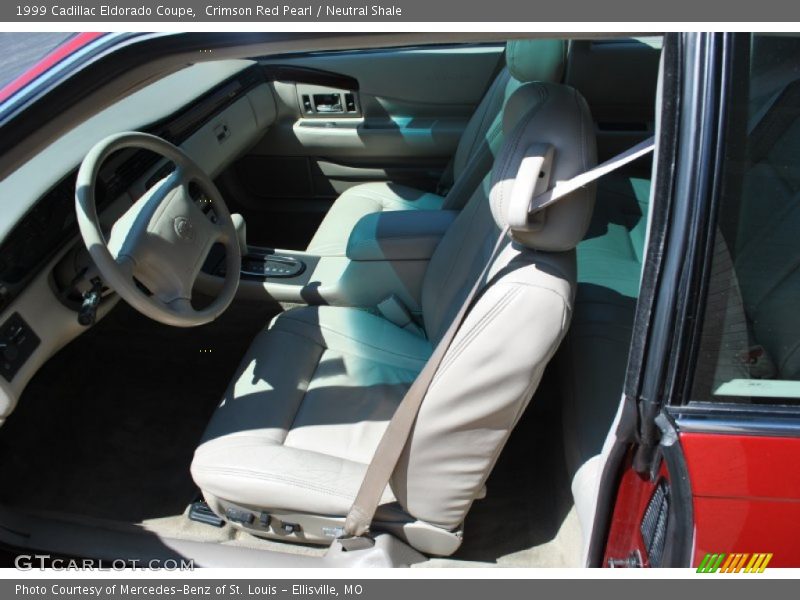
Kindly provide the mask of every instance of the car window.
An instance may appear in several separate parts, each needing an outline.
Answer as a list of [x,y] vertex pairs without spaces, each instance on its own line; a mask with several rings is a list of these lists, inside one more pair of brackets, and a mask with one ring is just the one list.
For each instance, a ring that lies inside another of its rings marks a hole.
[[0,89],[24,73],[74,34],[70,33],[7,33],[0,33],[0,52],[4,58],[0,62]]
[[721,182],[721,195],[698,354],[691,395],[691,400],[780,404],[800,403],[800,37],[753,35],[739,38],[732,78],[734,93],[729,108]]

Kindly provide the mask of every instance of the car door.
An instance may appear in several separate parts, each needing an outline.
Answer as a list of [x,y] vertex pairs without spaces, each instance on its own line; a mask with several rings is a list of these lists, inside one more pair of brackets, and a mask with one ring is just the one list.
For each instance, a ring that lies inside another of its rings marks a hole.
[[350,186],[372,181],[392,181],[433,192],[455,149],[466,125],[500,65],[504,46],[498,43],[425,46],[329,52],[271,57],[258,61],[271,83],[278,107],[277,120],[262,139],[224,173],[218,182],[233,210],[243,213],[248,225],[248,239],[255,245],[303,249],[334,199]]
[[797,312],[800,284],[800,76],[800,37],[756,34],[686,34],[665,58],[665,112],[666,122],[662,132],[655,193],[662,212],[656,211],[640,303],[620,425],[601,483],[601,497],[589,559],[596,566],[692,566],[699,572],[758,573],[768,567],[800,566],[800,472],[796,467],[800,458],[800,317]]

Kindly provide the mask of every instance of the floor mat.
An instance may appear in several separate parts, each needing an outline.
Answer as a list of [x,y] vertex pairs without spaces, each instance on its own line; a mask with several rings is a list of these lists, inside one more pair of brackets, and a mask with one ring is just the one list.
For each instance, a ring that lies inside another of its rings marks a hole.
[[165,326],[146,318],[121,301],[107,317],[55,355],[30,382],[17,408],[0,430],[0,503],[33,509],[41,509],[132,522],[182,513],[197,491],[188,471],[194,449],[250,341],[275,312],[274,307],[236,301],[218,320],[206,326],[184,329]]

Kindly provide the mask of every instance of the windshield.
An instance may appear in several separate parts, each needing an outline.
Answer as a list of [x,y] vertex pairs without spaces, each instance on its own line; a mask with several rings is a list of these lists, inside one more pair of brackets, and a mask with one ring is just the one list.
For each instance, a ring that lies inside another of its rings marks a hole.
[[3,58],[0,62],[0,89],[8,84],[24,73],[74,34],[61,32],[62,33],[0,33],[0,54]]

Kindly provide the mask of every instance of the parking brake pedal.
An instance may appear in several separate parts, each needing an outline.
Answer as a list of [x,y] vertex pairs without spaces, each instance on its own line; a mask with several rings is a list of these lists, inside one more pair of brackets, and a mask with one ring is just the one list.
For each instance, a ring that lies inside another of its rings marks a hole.
[[202,523],[216,527],[221,527],[225,525],[225,521],[213,512],[209,507],[205,501],[199,500],[191,504],[188,516],[190,520]]

